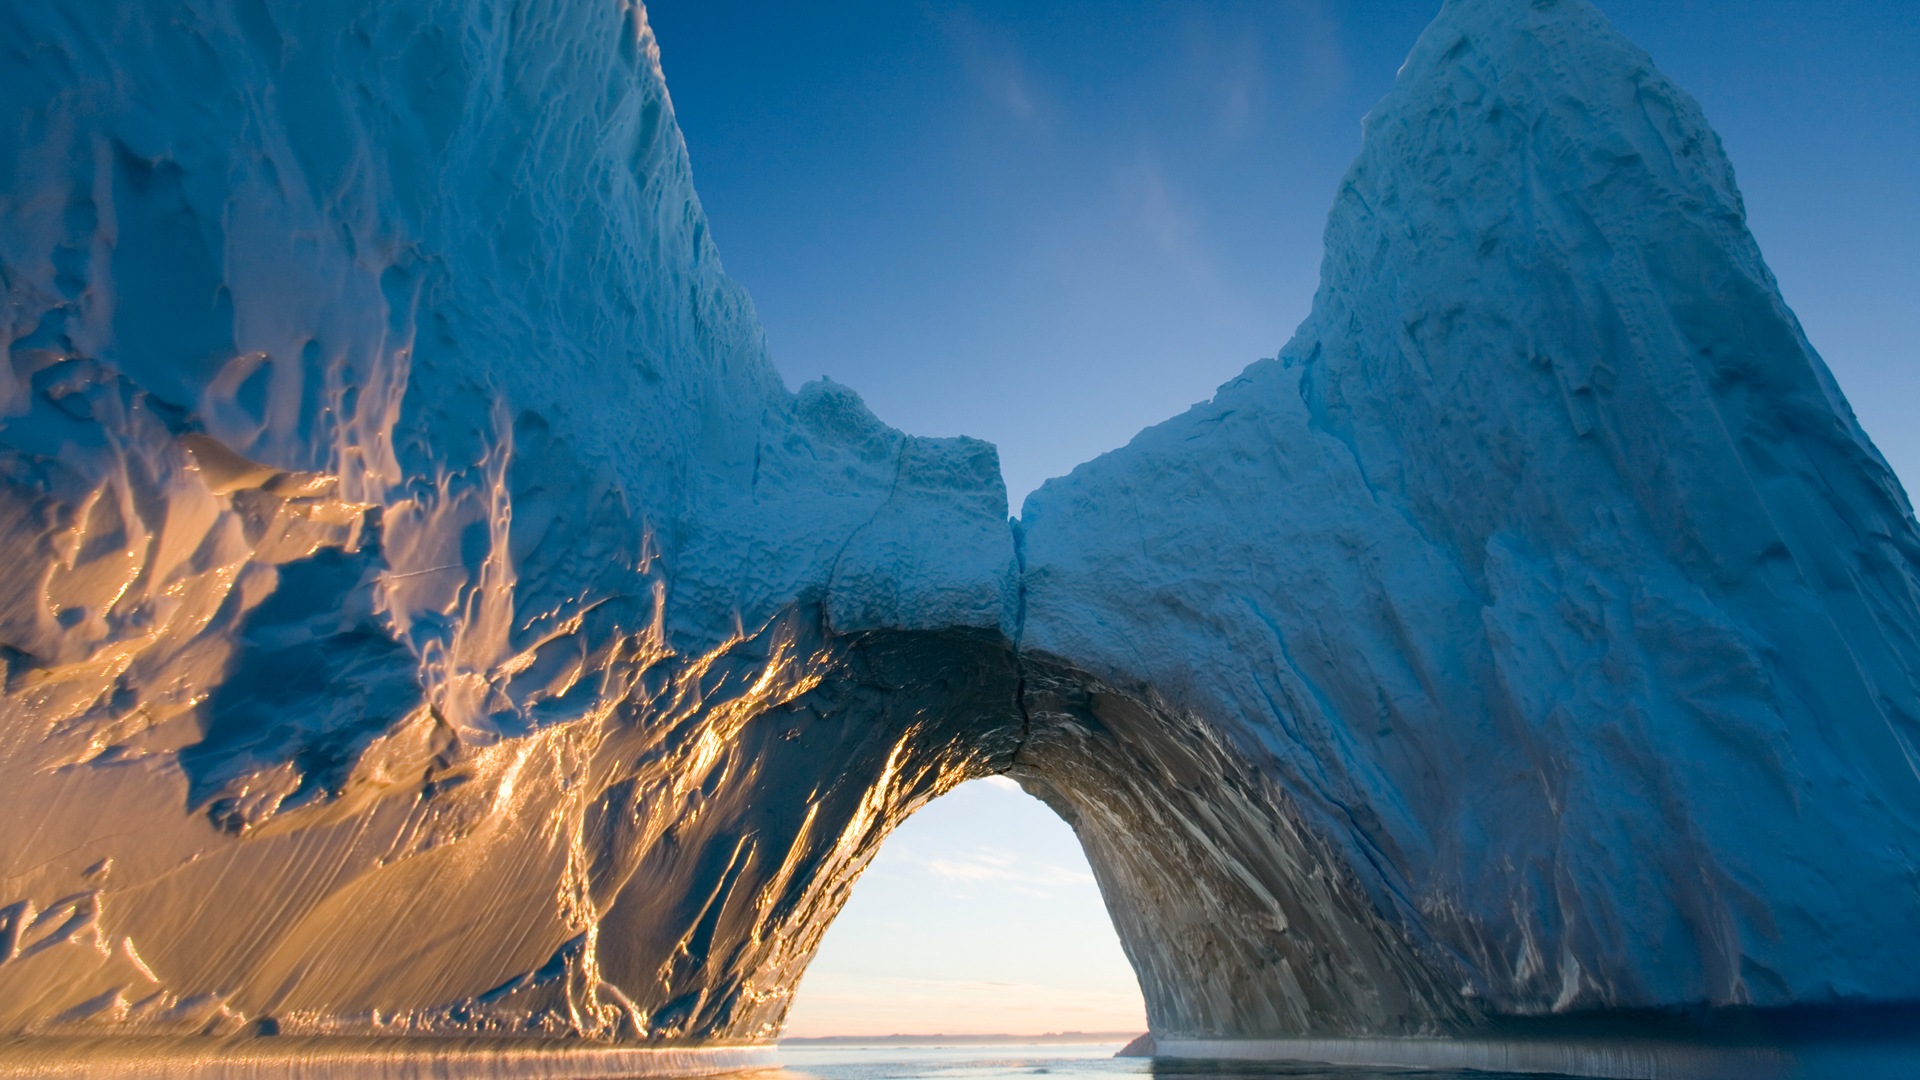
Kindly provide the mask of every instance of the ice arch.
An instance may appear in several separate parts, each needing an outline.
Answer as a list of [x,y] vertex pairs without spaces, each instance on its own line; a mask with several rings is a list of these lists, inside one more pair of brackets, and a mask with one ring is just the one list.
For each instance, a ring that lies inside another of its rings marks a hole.
[[1011,529],[991,446],[893,432],[841,386],[782,387],[709,241],[640,8],[597,0],[305,4],[219,0],[179,8],[105,0],[2,10],[0,288],[4,700],[0,1030],[28,1039],[91,1035],[474,1037],[675,1045],[767,1039],[820,932],[890,825],[953,782],[1004,772],[1050,801],[1082,835],[1163,1037],[1452,1034],[1498,1018],[1704,1005],[1887,1003],[1920,998],[1902,943],[1919,941],[1920,541],[1906,500],[1783,303],[1746,229],[1730,168],[1696,107],[1581,0],[1451,0],[1416,47],[1337,198],[1316,311],[1292,344],[1197,408],[1039,491]]

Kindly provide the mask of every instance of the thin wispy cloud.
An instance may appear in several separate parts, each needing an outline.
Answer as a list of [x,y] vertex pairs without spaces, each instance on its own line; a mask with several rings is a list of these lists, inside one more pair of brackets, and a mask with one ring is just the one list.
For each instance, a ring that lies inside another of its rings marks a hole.
[[1295,57],[1293,91],[1296,106],[1319,105],[1335,99],[1347,89],[1353,77],[1347,51],[1341,39],[1341,22],[1323,0],[1295,0],[1292,5]]
[[1120,182],[1134,202],[1137,224],[1167,263],[1180,272],[1190,286],[1206,294],[1219,294],[1221,282],[1217,261],[1205,242],[1198,215],[1183,201],[1159,156],[1144,149],[1132,162],[1120,170]]
[[1243,70],[1232,74],[1225,80],[1221,89],[1218,113],[1219,130],[1228,138],[1241,138],[1252,128],[1256,106],[1265,96],[1264,70]]
[[1222,139],[1235,142],[1261,138],[1276,120],[1283,122],[1288,114],[1336,99],[1350,84],[1349,60],[1341,39],[1339,20],[1328,10],[1324,0],[1295,0],[1253,13],[1196,7],[1181,22],[1173,79],[1212,120],[1211,131]]
[[962,6],[943,10],[928,9],[928,16],[943,33],[968,80],[990,102],[1020,121],[1035,124],[1044,123],[1050,110],[1030,74],[1029,67],[1012,38],[981,18],[970,8]]
[[1056,886],[1093,884],[1091,873],[1021,859],[994,852],[976,851],[952,856],[939,856],[918,861],[918,865],[934,875],[950,881],[965,882],[999,882],[1041,890]]
[[1256,133],[1272,91],[1268,44],[1262,33],[1240,21],[1228,23],[1198,12],[1187,17],[1181,30],[1180,68],[1174,77],[1196,96],[1198,107],[1213,113],[1215,134],[1228,140],[1240,140]]

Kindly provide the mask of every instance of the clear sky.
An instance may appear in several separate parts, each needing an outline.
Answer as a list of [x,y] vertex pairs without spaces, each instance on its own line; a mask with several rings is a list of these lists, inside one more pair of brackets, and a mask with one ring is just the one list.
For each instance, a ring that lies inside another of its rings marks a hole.
[[[972,434],[998,443],[1015,508],[1029,490],[1203,398],[1253,360],[1276,353],[1307,312],[1317,280],[1323,218],[1360,138],[1360,118],[1382,94],[1439,0],[812,0],[651,0],[650,15],[699,189],[727,268],[751,290],[779,366],[792,386],[824,374],[857,389],[883,420],[918,435]],[[1920,475],[1920,0],[1603,0],[1600,6],[1706,109],[1733,159],[1756,234],[1792,305],[1882,450],[1911,486]],[[974,785],[932,806],[891,840],[831,933],[794,1011],[794,1033],[1085,1028],[1139,1007],[1115,941],[1066,828],[1019,792]]]

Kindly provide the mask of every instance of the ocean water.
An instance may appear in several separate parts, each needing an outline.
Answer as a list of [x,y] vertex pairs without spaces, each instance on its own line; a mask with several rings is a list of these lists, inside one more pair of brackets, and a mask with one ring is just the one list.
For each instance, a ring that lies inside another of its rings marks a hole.
[[[1048,1044],[900,1045],[782,1045],[778,1052],[785,1068],[760,1071],[749,1080],[1023,1080],[1040,1076],[1052,1080],[1374,1080],[1415,1076],[1431,1080],[1529,1080],[1566,1074],[1239,1061],[1114,1058],[1117,1043]],[[1686,1080],[1915,1080],[1920,1077],[1920,1023],[1893,1030],[1826,1032],[1823,1038],[1800,1037],[1772,1044],[1711,1039],[1620,1041],[1570,1040],[1562,1045],[1583,1075],[1658,1076]],[[1523,1051],[1554,1044],[1522,1041],[1509,1045]],[[1532,1061],[1510,1064],[1539,1067]]]
[[1530,1080],[1540,1074],[1444,1071],[1244,1062],[1189,1062],[1113,1057],[1116,1044],[1011,1044],[1005,1045],[921,1046],[876,1045],[782,1046],[779,1053],[786,1068],[759,1074],[767,1080],[1028,1080],[1037,1076],[1055,1080],[1118,1080],[1137,1077],[1146,1080],[1376,1080],[1415,1076],[1428,1080]]

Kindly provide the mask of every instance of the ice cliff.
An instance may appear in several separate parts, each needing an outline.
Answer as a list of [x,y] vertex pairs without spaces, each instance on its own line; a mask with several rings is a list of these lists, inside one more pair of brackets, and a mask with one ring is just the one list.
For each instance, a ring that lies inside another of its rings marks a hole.
[[1920,1001],[1910,948],[1920,942],[1920,538],[1904,496],[1786,307],[1747,230],[1729,165],[1696,106],[1582,0],[1449,0],[1375,113],[1330,218],[1322,290],[1295,341],[1196,408],[1036,492],[1013,525],[990,445],[903,436],[830,382],[786,391],[708,237],[643,11],[611,0],[0,4],[0,501],[0,710],[0,1034],[535,1037],[678,1044],[769,1038],[818,937],[892,824],[960,779],[1007,771],[1063,812],[1085,843],[1162,1036],[1453,1032],[1507,1017],[1658,1007]]
[[[617,3],[104,3],[0,5],[0,240],[5,583],[0,589],[6,720],[0,791],[0,1028],[11,1031],[491,1031],[668,1037],[770,1034],[827,912],[888,824],[960,771],[1007,758],[990,729],[886,773],[903,739],[932,740],[950,716],[1015,716],[1012,663],[958,665],[973,638],[1000,639],[1016,565],[995,451],[979,441],[911,439],[878,423],[850,390],[822,382],[788,393],[769,362],[748,300],[720,272],[641,9]],[[939,659],[906,665],[910,637],[866,645],[856,630],[937,631]],[[937,702],[915,705],[910,685],[941,679]],[[968,698],[969,680],[997,697],[983,710]]]
[[[1206,403],[1039,490],[1025,506],[1025,652],[1058,656],[1231,740],[1305,842],[1288,847],[1315,878],[1340,879],[1392,933],[1321,925],[1327,906],[1300,913],[1299,867],[1271,870],[1265,814],[1222,822],[1212,896],[1159,872],[1167,857],[1130,842],[1124,821],[1082,829],[1128,936],[1159,1025],[1228,1031],[1269,1025],[1304,1026],[1349,1004],[1373,1021],[1459,1007],[1519,1014],[1702,1002],[1759,1004],[1920,997],[1906,946],[1919,941],[1920,542],[1906,498],[1787,308],[1748,231],[1730,166],[1698,107],[1585,3],[1452,0],[1413,50],[1393,91],[1366,120],[1364,150],[1338,190],[1314,312],[1278,357],[1255,364]],[[1381,970],[1429,972],[1437,997],[1383,998]],[[1238,895],[1270,917],[1216,924],[1200,911]]]

